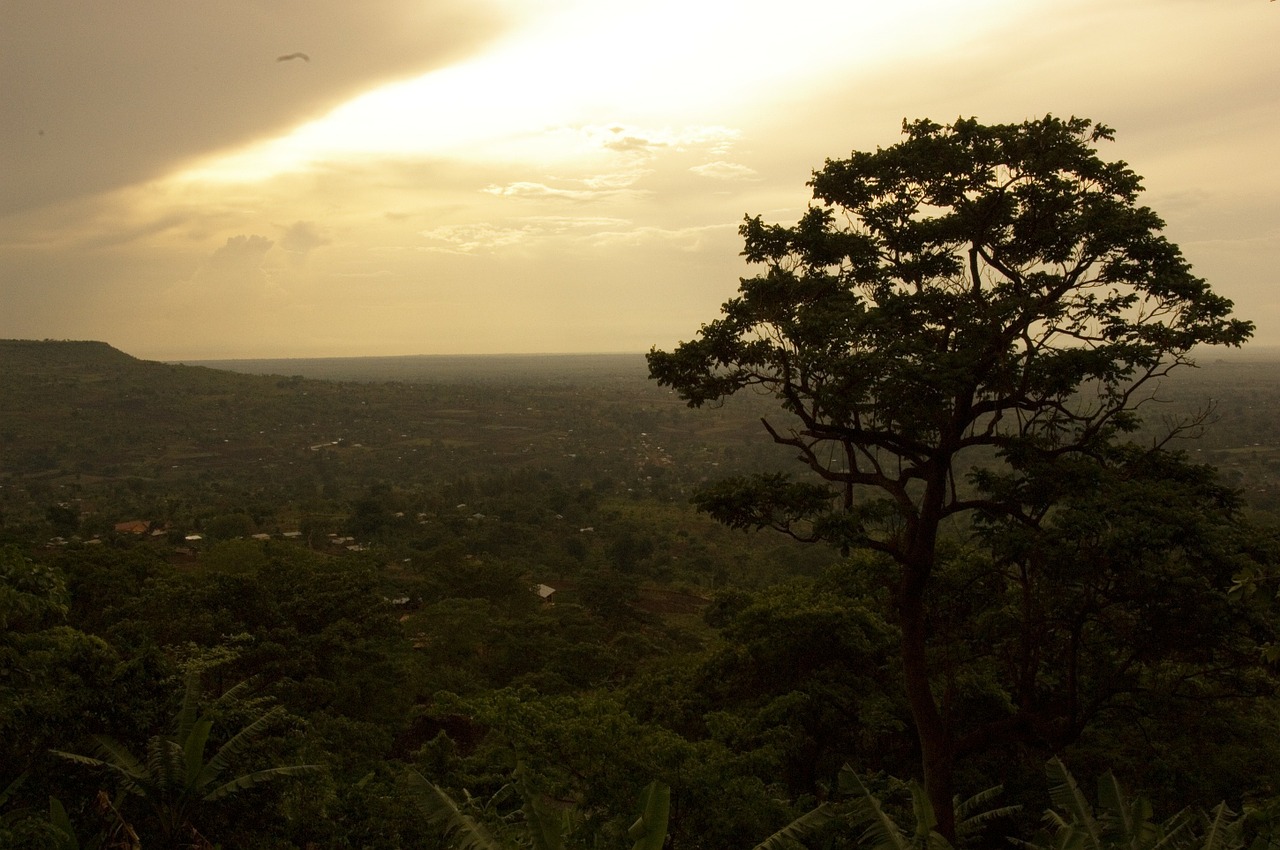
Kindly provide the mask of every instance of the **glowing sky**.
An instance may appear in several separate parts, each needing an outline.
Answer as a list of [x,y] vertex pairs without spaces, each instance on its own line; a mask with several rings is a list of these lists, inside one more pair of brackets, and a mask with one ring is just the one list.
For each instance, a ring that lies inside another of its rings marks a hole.
[[1258,343],[1280,343],[1280,5],[1259,0],[654,0],[283,0],[166,1],[0,0],[0,338],[96,338],[148,359],[473,353],[641,351],[691,337],[747,275],[736,230],[745,213],[791,224],[810,200],[804,183],[825,158],[896,142],[903,118],[1017,121],[1050,113],[1091,117],[1118,130],[1103,155],[1128,161],[1146,180],[1146,196],[1194,266],[1258,325]]

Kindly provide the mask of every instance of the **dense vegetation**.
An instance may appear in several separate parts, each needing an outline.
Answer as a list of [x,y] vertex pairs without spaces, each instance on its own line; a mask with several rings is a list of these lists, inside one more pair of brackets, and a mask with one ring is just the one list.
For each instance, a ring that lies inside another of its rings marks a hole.
[[[1211,364],[1208,387],[1186,378],[1197,346],[1240,346],[1253,332],[1166,241],[1131,169],[1095,154],[1107,127],[1050,117],[1015,125],[906,123],[901,144],[829,163],[814,176],[815,203],[794,228],[746,220],[746,259],[763,267],[691,342],[649,355],[650,387],[634,358],[426,359],[311,364],[287,377],[138,362],[100,343],[0,343],[0,770],[0,845],[19,847],[535,847],[796,847],[798,842],[833,847],[1231,848],[1280,846],[1277,569],[1269,487],[1270,391],[1230,364]],[[1193,454],[1179,442],[1210,427],[1216,408],[1234,416]],[[1071,769],[1100,777],[1096,799],[1083,793]],[[814,480],[791,480],[785,468],[797,459]],[[735,535],[725,528],[782,531],[781,537]],[[773,440],[753,440],[754,418]]]
[[[149,742],[170,739],[193,674],[210,724],[206,761],[238,731],[267,718],[225,761],[224,780],[279,766],[317,767],[189,808],[190,824],[224,847],[426,847],[443,840],[412,800],[411,768],[501,833],[521,804],[506,791],[518,763],[556,807],[574,806],[569,841],[621,845],[642,788],[657,778],[671,787],[670,843],[678,847],[750,847],[835,793],[847,762],[878,792],[899,800],[887,776],[913,776],[915,749],[891,654],[894,628],[877,613],[874,565],[767,534],[735,534],[697,513],[688,501],[697,487],[723,475],[786,467],[791,458],[756,439],[761,399],[739,398],[714,411],[693,411],[646,379],[642,358],[570,359],[469,372],[466,363],[346,361],[342,380],[257,375],[137,361],[101,343],[0,343],[0,535],[0,751],[3,841],[14,847],[61,847],[48,800],[55,797],[82,842],[130,829],[157,847],[165,812],[138,794],[119,796],[115,774],[54,755],[56,751],[106,760],[98,735],[145,761]],[[1123,703],[1088,721],[1076,743],[1062,749],[1013,741],[994,755],[962,764],[958,784],[968,792],[1005,782],[1003,802],[1028,808],[990,826],[993,835],[1026,833],[1048,801],[1042,763],[1056,751],[1082,778],[1111,770],[1170,815],[1185,804],[1264,804],[1277,786],[1275,682],[1254,650],[1273,630],[1259,591],[1237,600],[1168,572],[1098,602],[1115,615],[1092,668],[1127,646],[1133,678]],[[1270,527],[1277,364],[1245,360],[1212,362],[1168,383],[1166,410],[1195,409],[1212,391],[1220,418],[1189,451],[1221,464],[1226,483],[1245,484],[1246,514],[1262,529]],[[953,646],[959,711],[987,713],[989,649],[1006,639],[1000,607],[969,579],[963,557],[948,574],[957,615],[934,624]],[[1119,492],[1106,508],[1121,528],[1152,522]],[[1184,676],[1205,634],[1215,631],[1212,672]],[[1152,668],[1141,640],[1176,645],[1184,660]],[[1096,592],[1097,584],[1048,587],[1047,594]],[[1250,552],[1270,552],[1269,534],[1253,531]],[[1185,520],[1171,498],[1164,533]],[[294,373],[338,364],[273,364]],[[397,382],[382,381],[377,369],[400,368]],[[985,612],[975,633],[961,613]],[[539,583],[556,589],[548,604],[534,590]]]

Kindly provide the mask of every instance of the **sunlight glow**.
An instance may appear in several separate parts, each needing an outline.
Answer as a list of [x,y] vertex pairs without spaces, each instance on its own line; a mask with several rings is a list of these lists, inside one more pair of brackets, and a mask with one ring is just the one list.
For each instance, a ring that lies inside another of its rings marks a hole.
[[754,0],[655,0],[643,5],[595,0],[546,1],[543,15],[529,15],[528,25],[484,54],[456,65],[371,91],[284,136],[205,163],[182,176],[199,181],[252,181],[352,156],[460,158],[464,160],[555,163],[607,155],[592,133],[565,131],[591,124],[639,127],[641,133],[673,136],[706,131],[703,123],[724,124],[742,110],[782,101],[793,87],[819,88],[832,78],[905,55],[943,39],[958,40],[985,18],[983,7],[1007,6],[1008,0],[983,0],[962,8],[936,0],[908,0],[893,4],[863,0],[795,0],[783,13],[777,3]]

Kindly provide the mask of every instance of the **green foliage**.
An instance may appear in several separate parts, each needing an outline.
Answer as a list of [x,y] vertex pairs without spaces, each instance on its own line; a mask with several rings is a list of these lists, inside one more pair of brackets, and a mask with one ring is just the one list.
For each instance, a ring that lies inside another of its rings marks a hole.
[[461,811],[449,795],[415,771],[410,771],[404,779],[412,794],[411,799],[429,823],[440,831],[443,836],[459,850],[502,850],[503,846],[493,839],[485,828],[469,815]]
[[[187,752],[147,748],[176,714],[175,671],[200,671],[211,693],[252,675],[262,691],[202,706],[205,761],[235,732],[262,718],[268,696],[290,716],[257,737],[207,790],[260,765],[315,763],[326,769],[200,804],[199,828],[229,848],[361,847],[373,850],[439,846],[440,837],[395,790],[413,764],[504,846],[531,840],[510,766],[516,758],[567,847],[631,845],[637,784],[655,776],[670,788],[668,838],[676,847],[771,847],[848,847],[872,822],[850,827],[851,799],[832,790],[841,764],[852,761],[904,842],[913,842],[926,815],[919,785],[867,776],[917,774],[919,749],[900,678],[899,563],[858,549],[860,529],[881,540],[905,533],[897,500],[781,475],[796,447],[755,440],[760,415],[790,438],[766,394],[743,393],[697,411],[644,377],[639,357],[617,359],[600,372],[515,370],[513,361],[470,363],[335,361],[317,367],[359,383],[252,376],[134,361],[102,345],[0,345],[0,543],[0,638],[0,773],[28,772],[0,809],[0,847],[28,850],[127,840],[132,824],[154,845],[159,825],[137,794],[96,797],[105,770],[69,769],[52,747],[110,760],[81,742],[106,729],[126,756],[185,772]],[[1276,545],[1270,516],[1280,472],[1273,448],[1278,396],[1275,364],[1229,361],[1161,378],[1159,410],[1190,424],[1212,398],[1219,420],[1188,456],[1146,449],[1168,435],[1153,424],[1130,434],[1144,450],[1102,447],[1084,456],[974,446],[953,465],[956,496],[975,507],[942,523],[923,608],[932,691],[952,731],[957,789],[1004,781],[1014,799],[1039,812],[1042,760],[1054,750],[1092,777],[1111,765],[1161,811],[1191,805],[1206,846],[1242,847],[1271,834],[1280,720],[1273,673],[1258,650],[1275,644]],[[958,802],[956,847],[998,847],[1006,831],[1027,839],[1029,813],[1007,826],[985,800],[986,822]],[[772,526],[836,543],[836,549],[730,531],[694,508],[751,528]],[[162,535],[115,533],[115,522],[139,519]],[[688,505],[687,495],[721,474],[729,478]],[[391,365],[403,384],[369,383]],[[558,589],[547,603],[529,590],[539,583]],[[1196,805],[1221,798],[1226,804],[1201,816]],[[231,539],[256,529],[272,540]]]
[[0,547],[0,631],[33,631],[60,620],[67,614],[67,594],[64,580],[55,570],[35,563],[14,546]]
[[[522,825],[515,840],[507,841],[495,839],[485,826],[460,808],[447,793],[416,771],[409,771],[405,777],[411,800],[431,825],[442,833],[450,846],[459,850],[503,850],[516,846],[527,846],[537,850],[564,850],[568,823],[572,819],[569,811],[550,807],[525,769],[517,766],[511,787],[519,794]],[[633,841],[632,850],[662,850],[666,839],[670,805],[670,788],[655,780],[647,786],[640,795],[640,814],[626,834]]]
[[768,837],[755,846],[754,850],[793,850],[815,835],[820,833],[838,819],[840,814],[834,805],[825,803],[802,815]]
[[[213,723],[199,713],[200,687],[198,676],[188,676],[182,704],[170,736],[156,735],[149,738],[144,759],[138,758],[119,742],[105,735],[95,736],[97,756],[88,756],[59,751],[55,754],[74,763],[102,770],[112,776],[124,792],[141,798],[155,820],[158,838],[163,842],[173,841],[179,834],[198,834],[194,822],[203,804],[217,801],[259,784],[316,770],[314,765],[279,766],[255,771],[226,779],[222,776],[272,724],[279,720],[281,712],[273,708],[241,729],[207,758],[206,751]],[[228,692],[219,699],[227,700],[238,694],[239,688]]]
[[570,843],[578,844],[595,836],[614,845],[625,841],[631,822],[619,820],[619,814],[631,807],[637,788],[636,776],[652,776],[670,787],[673,810],[698,814],[697,819],[681,818],[671,823],[672,842],[703,842],[720,846],[744,846],[795,817],[796,811],[779,798],[780,787],[772,782],[776,763],[755,753],[738,753],[731,745],[716,739],[692,741],[660,725],[637,718],[612,694],[597,692],[573,696],[546,697],[526,689],[501,691],[466,700],[464,705],[439,707],[459,714],[461,709],[490,732],[482,746],[460,766],[475,781],[459,783],[476,789],[482,781],[492,785],[495,773],[504,777],[513,755],[552,799],[572,800],[580,818],[574,825]]
[[[32,778],[28,788],[51,792],[59,772],[46,763],[47,750],[92,729],[103,717],[136,706],[138,694],[130,689],[140,683],[122,663],[118,653],[104,641],[65,624],[69,608],[65,582],[59,570],[35,562],[12,547],[0,550],[0,761],[6,775],[11,771],[28,771]],[[8,793],[19,794],[16,785]]]
[[1155,822],[1151,803],[1142,796],[1127,797],[1112,773],[1108,772],[1098,780],[1098,809],[1087,800],[1070,772],[1060,760],[1053,758],[1046,765],[1050,796],[1055,808],[1045,811],[1046,831],[1030,842],[1017,842],[1030,850],[1076,850],[1112,850],[1117,847],[1135,850],[1193,847],[1220,847],[1233,828],[1227,825],[1228,811],[1220,805],[1201,839],[1196,836],[1197,818],[1190,810],[1184,810],[1161,822]]
[[670,802],[671,792],[670,787],[656,780],[648,785],[641,794],[639,815],[628,831],[628,835],[634,842],[631,850],[662,850],[666,839],[670,814]]
[[[764,266],[693,340],[648,355],[651,376],[696,408],[753,387],[772,395],[783,413],[764,424],[773,441],[794,450],[819,484],[795,484],[769,473],[729,481],[700,496],[702,508],[734,527],[772,527],[795,537],[884,553],[897,565],[888,600],[900,628],[903,684],[920,744],[921,771],[943,835],[956,837],[951,801],[958,753],[981,745],[983,730],[958,728],[931,659],[927,619],[946,527],[978,517],[1042,534],[1066,495],[1055,482],[1084,480],[1095,493],[1109,452],[1139,425],[1135,409],[1170,370],[1190,363],[1194,345],[1241,345],[1253,332],[1251,323],[1231,318],[1231,303],[1194,275],[1153,211],[1137,203],[1142,181],[1125,163],[1101,160],[1094,147],[1113,133],[1087,119],[1046,117],[1017,124],[985,125],[966,118],[945,126],[926,120],[904,123],[904,140],[888,148],[828,161],[811,181],[815,203],[792,228],[749,217],[741,228],[747,261]],[[1022,670],[1032,690],[1044,672]]]
[[856,794],[853,821],[856,826],[864,827],[857,844],[876,850],[950,850],[951,843],[937,831],[937,819],[931,803],[918,783],[913,782],[909,784],[914,822],[910,836],[906,835],[884,808],[878,798],[870,792],[854,772],[847,770],[840,776],[848,791]]

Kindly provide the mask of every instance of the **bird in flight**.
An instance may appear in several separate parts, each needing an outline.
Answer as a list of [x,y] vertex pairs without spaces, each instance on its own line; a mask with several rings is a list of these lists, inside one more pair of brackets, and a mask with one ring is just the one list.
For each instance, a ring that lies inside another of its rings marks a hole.
[[300,52],[296,52],[290,54],[278,56],[276,60],[277,62],[281,62],[296,59],[301,59],[306,62],[310,62],[310,58],[306,53]]

